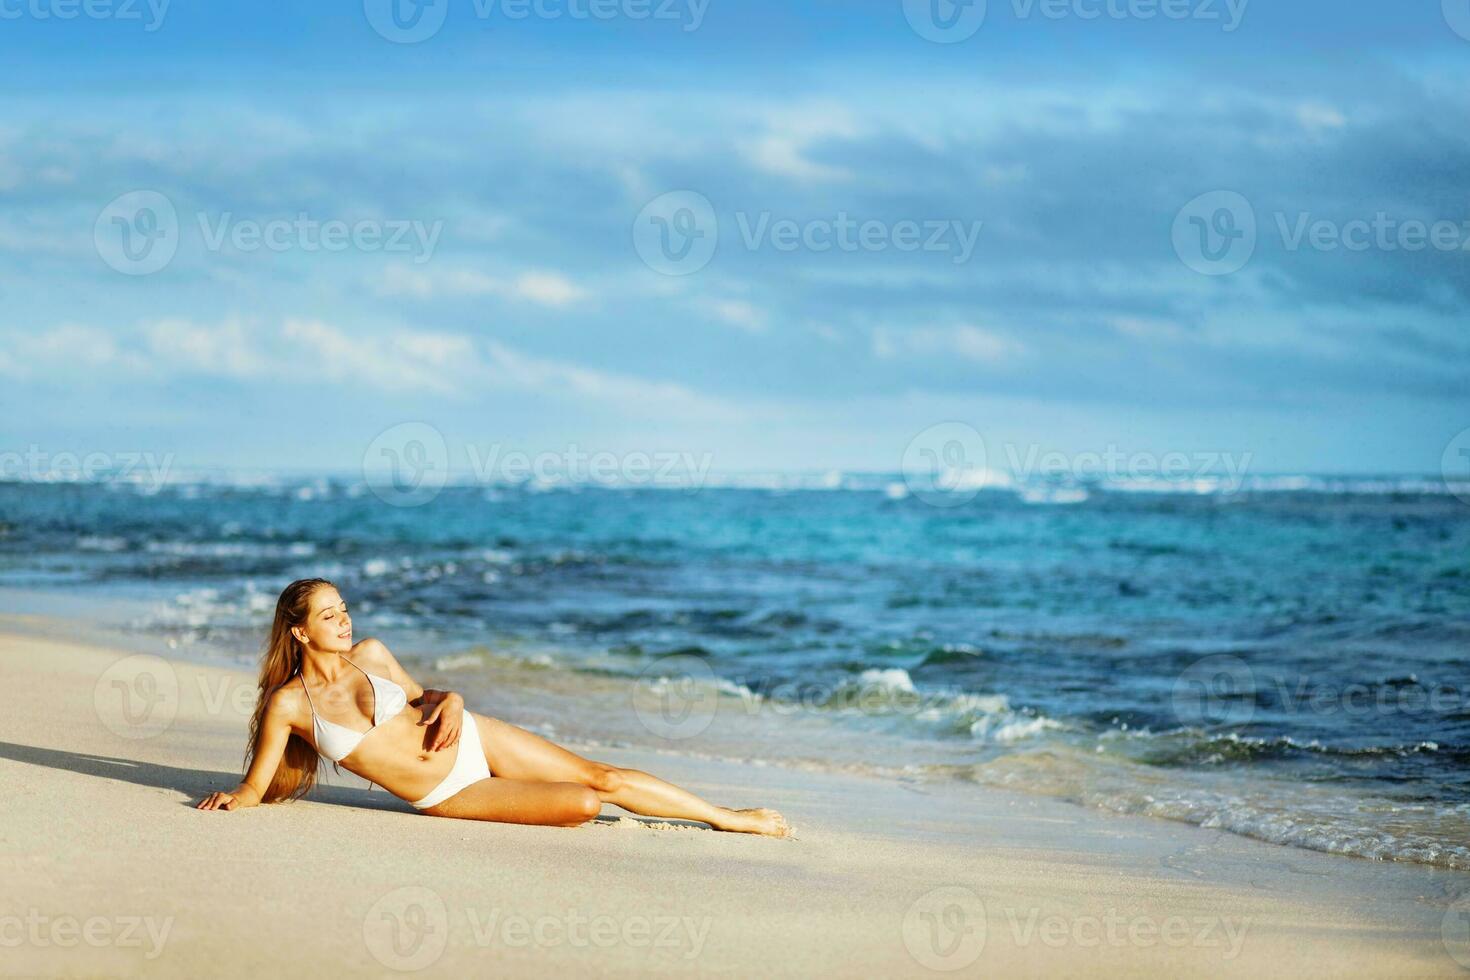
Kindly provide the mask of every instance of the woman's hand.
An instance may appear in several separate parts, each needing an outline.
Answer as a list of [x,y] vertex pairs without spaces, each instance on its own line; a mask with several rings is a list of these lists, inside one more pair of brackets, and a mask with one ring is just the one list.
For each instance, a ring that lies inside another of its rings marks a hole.
[[[425,726],[438,725],[429,748],[432,752],[453,746],[458,742],[461,733],[464,707],[464,702],[461,696],[453,692],[445,692],[441,698],[434,702],[432,710],[425,714],[419,724]],[[424,700],[429,701],[430,692],[426,691]]]
[[232,791],[228,792],[214,792],[197,804],[195,809],[204,810],[223,810],[228,811],[253,806],[258,803],[258,797],[252,787],[247,784],[241,784]]
[[235,810],[239,805],[238,800],[233,794],[222,792],[214,792],[196,805],[196,809],[203,810]]

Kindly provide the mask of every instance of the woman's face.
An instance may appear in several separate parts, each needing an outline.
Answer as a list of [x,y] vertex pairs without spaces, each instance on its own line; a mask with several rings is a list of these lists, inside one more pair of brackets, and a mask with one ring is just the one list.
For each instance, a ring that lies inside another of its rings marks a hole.
[[315,591],[310,599],[308,615],[305,622],[293,628],[294,636],[305,645],[325,652],[346,653],[352,649],[352,626],[346,603],[334,587],[323,586]]

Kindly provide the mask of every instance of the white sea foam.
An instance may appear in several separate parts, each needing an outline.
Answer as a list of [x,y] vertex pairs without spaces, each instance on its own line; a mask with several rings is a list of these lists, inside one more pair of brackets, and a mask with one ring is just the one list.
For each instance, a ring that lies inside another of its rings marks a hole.
[[917,693],[912,680],[906,670],[902,668],[873,668],[862,671],[859,677],[859,683],[864,686],[873,686],[906,693]]
[[475,668],[483,666],[483,659],[479,654],[467,653],[441,657],[437,658],[434,663],[435,669],[447,672]]

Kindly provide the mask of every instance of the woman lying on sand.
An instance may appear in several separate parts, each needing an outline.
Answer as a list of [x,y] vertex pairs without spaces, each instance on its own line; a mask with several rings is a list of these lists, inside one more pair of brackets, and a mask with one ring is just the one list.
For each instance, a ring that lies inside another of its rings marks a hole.
[[576,826],[596,817],[603,803],[611,803],[637,814],[700,821],[720,830],[784,836],[789,830],[781,815],[770,809],[731,810],[711,804],[647,773],[590,761],[514,725],[468,711],[457,693],[423,689],[406,673],[385,645],[371,637],[354,644],[347,606],[334,585],[322,578],[294,581],[279,597],[260,677],[260,696],[251,722],[246,777],[232,792],[215,792],[196,806],[204,810],[227,810],[298,798],[314,786],[322,757],[380,786],[429,815],[529,824]]

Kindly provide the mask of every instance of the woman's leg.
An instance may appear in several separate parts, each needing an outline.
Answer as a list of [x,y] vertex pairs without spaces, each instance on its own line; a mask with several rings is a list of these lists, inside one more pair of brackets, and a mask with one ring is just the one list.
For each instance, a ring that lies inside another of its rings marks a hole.
[[637,814],[705,822],[717,829],[784,836],[789,831],[785,821],[777,811],[761,808],[733,810],[711,804],[692,793],[642,771],[616,767],[586,759],[539,736],[503,721],[476,714],[477,725],[492,774],[512,779],[576,783],[593,790],[600,801],[613,804]]
[[559,826],[577,826],[595,817],[601,809],[601,799],[586,786],[571,782],[543,782],[490,778],[471,784],[445,801],[421,811],[432,815],[513,823]]

